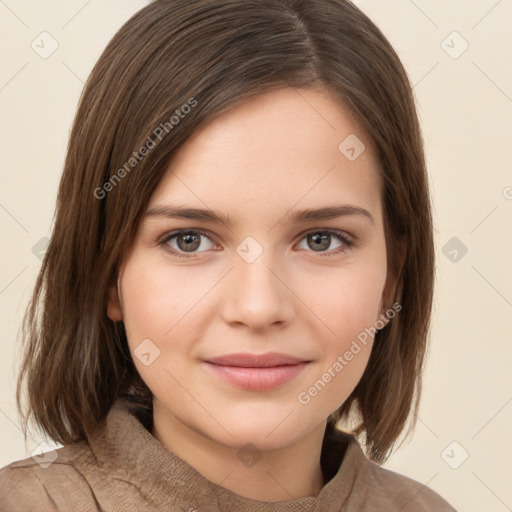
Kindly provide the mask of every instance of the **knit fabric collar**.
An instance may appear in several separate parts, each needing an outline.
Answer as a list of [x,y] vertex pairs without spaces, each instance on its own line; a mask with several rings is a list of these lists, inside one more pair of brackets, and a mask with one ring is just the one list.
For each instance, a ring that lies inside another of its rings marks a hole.
[[[148,497],[168,497],[167,505],[178,504],[184,511],[241,512],[334,512],[344,510],[360,510],[370,482],[370,463],[362,451],[357,441],[350,435],[337,431],[323,449],[330,452],[325,454],[338,469],[323,487],[318,495],[276,502],[254,500],[237,494],[207,479],[184,460],[170,451],[146,429],[119,399],[112,407],[105,422],[88,441],[98,463],[114,478],[123,479],[140,488],[142,494]],[[156,498],[155,505],[163,504]]]

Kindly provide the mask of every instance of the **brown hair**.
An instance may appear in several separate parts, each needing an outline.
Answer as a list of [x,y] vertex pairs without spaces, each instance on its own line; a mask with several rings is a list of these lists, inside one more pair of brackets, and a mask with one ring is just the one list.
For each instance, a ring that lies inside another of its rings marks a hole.
[[[120,264],[129,250],[151,195],[167,169],[172,155],[200,126],[253,95],[281,87],[324,87],[348,106],[371,138],[381,168],[388,271],[397,276],[398,283],[390,302],[398,301],[404,309],[377,334],[368,365],[356,388],[342,406],[329,418],[328,431],[332,431],[341,418],[359,418],[354,433],[364,438],[368,455],[377,462],[384,461],[406,424],[412,410],[417,413],[432,304],[434,272],[433,228],[422,140],[410,81],[392,46],[371,20],[347,0],[157,0],[135,14],[115,35],[96,64],[82,93],[70,138],[58,196],[51,238],[22,327],[25,350],[16,395],[25,435],[31,414],[46,434],[63,445],[84,439],[103,422],[115,399],[125,399],[148,429],[152,419],[152,394],[135,369],[122,322],[114,323],[107,316],[107,289],[116,279]],[[21,412],[21,387],[27,378],[28,414]],[[399,240],[407,241],[403,267],[399,263]],[[166,128],[165,136],[156,141],[155,128]],[[141,155],[150,138],[156,145]]]

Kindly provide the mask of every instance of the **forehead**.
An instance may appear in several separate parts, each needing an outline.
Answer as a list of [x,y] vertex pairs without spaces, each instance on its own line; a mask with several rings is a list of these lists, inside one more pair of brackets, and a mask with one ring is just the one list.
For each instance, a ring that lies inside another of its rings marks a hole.
[[151,198],[148,209],[159,204],[180,202],[187,205],[224,211],[227,205],[232,209],[265,216],[266,212],[271,216],[295,206],[305,208],[328,204],[354,204],[373,211],[379,217],[381,188],[378,166],[371,141],[348,108],[324,91],[306,89],[284,88],[262,94],[245,101],[206,124],[193,134],[172,158],[167,172]]

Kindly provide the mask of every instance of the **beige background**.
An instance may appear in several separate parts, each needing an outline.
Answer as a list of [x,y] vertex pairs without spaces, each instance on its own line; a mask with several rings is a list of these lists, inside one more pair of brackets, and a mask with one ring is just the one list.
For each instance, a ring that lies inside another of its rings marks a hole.
[[[356,2],[384,32],[400,55],[414,84],[426,145],[435,208],[438,276],[431,351],[425,376],[423,398],[415,435],[393,454],[386,466],[431,486],[462,512],[503,512],[512,509],[511,467],[512,381],[512,313],[512,239],[512,157],[510,151],[512,143],[512,0],[445,1],[437,0],[365,0]],[[18,359],[16,334],[40,265],[41,239],[49,235],[68,134],[83,83],[109,39],[129,16],[147,3],[142,0],[56,0],[49,2],[0,0],[0,24],[2,63],[0,68],[1,156],[0,224],[2,245],[0,279],[2,354],[0,361],[0,466],[28,456],[43,438],[36,436],[25,450],[14,401]],[[49,51],[56,40],[58,49],[45,60],[31,48],[32,40],[43,51]]]

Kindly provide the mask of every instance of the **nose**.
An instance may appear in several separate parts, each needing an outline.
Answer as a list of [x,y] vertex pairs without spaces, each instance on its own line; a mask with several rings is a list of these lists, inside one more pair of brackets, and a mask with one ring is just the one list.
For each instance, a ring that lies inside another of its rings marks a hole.
[[264,251],[253,261],[236,256],[233,269],[228,275],[224,283],[225,290],[222,296],[221,313],[226,323],[243,325],[254,331],[260,331],[271,326],[283,327],[291,322],[295,316],[294,293],[287,281],[286,272],[283,272],[270,251]]

